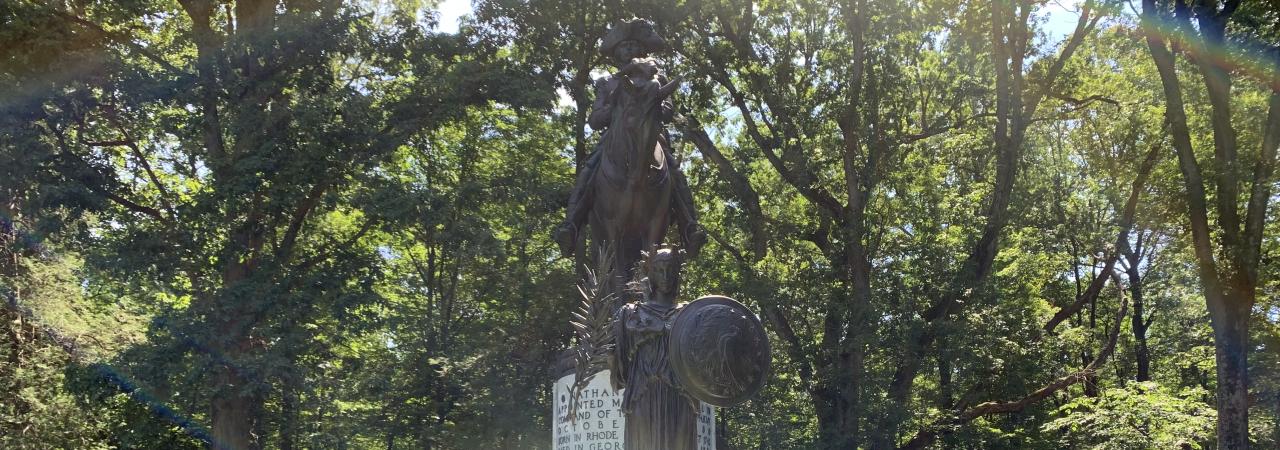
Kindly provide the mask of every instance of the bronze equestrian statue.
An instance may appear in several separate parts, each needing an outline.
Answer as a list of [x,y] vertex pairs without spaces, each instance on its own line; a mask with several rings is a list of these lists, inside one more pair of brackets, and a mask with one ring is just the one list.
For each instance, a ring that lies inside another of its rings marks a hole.
[[[553,235],[566,257],[575,254],[583,225],[590,225],[593,250],[600,249],[596,272],[588,271],[580,288],[585,300],[572,321],[578,340],[576,347],[564,353],[577,366],[570,403],[577,405],[578,392],[598,370],[610,369],[614,389],[626,388],[621,405],[625,420],[623,445],[628,450],[696,450],[699,446],[697,420],[700,405],[731,407],[758,393],[767,379],[772,358],[767,335],[758,317],[745,306],[728,297],[708,295],[687,303],[677,301],[681,266],[685,256],[694,257],[707,238],[698,222],[689,187],[671,154],[671,140],[663,124],[672,118],[671,96],[679,82],[665,77],[660,62],[648,55],[666,47],[649,22],[637,19],[614,27],[604,39],[599,51],[612,58],[618,71],[595,82],[596,95],[588,124],[603,135],[579,173],[568,204],[568,217]],[[663,245],[671,223],[678,225],[680,246]],[[566,418],[577,417],[574,405]]]
[[[682,247],[691,255],[696,255],[707,238],[700,226],[687,182],[671,156],[670,137],[663,124],[672,118],[673,109],[669,97],[679,82],[667,79],[658,61],[647,55],[665,48],[666,44],[647,21],[637,19],[614,27],[602,41],[600,52],[613,60],[618,72],[595,81],[596,96],[588,122],[593,129],[602,131],[603,135],[577,177],[569,202],[566,221],[553,234],[565,257],[574,255],[583,225],[590,225],[593,246],[612,245],[616,254],[614,273],[620,280],[629,280],[642,250],[648,250],[663,241],[672,220],[679,226]],[[620,290],[620,283],[615,283],[614,291]]]

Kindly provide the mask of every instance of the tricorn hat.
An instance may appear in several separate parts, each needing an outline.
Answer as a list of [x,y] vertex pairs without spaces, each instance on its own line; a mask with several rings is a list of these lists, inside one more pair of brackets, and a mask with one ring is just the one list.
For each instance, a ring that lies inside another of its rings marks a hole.
[[623,41],[633,40],[641,44],[648,54],[666,49],[666,41],[655,32],[651,23],[643,19],[633,19],[618,24],[609,31],[603,39],[599,49],[600,53],[606,57],[611,57],[616,46]]

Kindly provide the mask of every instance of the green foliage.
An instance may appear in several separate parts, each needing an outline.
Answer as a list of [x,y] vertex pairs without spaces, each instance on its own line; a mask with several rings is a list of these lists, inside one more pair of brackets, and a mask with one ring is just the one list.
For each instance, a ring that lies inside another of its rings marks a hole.
[[1045,431],[1061,432],[1061,444],[1072,448],[1107,449],[1125,449],[1210,448],[1213,439],[1215,413],[1211,406],[1198,400],[1206,393],[1192,389],[1174,393],[1153,382],[1136,382],[1103,391],[1100,397],[1080,397],[1061,406],[1057,411],[1063,416],[1044,424]]
[[75,257],[46,255],[22,260],[22,277],[0,277],[0,288],[8,295],[20,294],[23,301],[16,306],[11,303],[0,311],[0,360],[5,367],[1,369],[0,420],[0,446],[7,448],[81,448],[92,449],[144,447],[160,444],[167,448],[195,448],[196,441],[183,433],[177,424],[153,414],[148,405],[130,398],[124,391],[127,381],[116,378],[108,366],[84,367],[85,361],[108,359],[145,338],[146,317],[124,303],[107,306],[96,303],[82,295],[76,271],[84,263]]

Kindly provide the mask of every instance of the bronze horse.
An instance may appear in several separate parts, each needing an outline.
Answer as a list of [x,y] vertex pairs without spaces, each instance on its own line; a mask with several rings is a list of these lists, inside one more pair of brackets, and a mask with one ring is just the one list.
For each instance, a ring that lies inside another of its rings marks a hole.
[[661,86],[656,78],[636,81],[625,75],[612,93],[614,106],[609,126],[602,139],[602,161],[590,184],[595,200],[589,216],[589,225],[595,246],[613,246],[615,256],[612,269],[615,279],[610,289],[617,293],[630,280],[635,264],[640,260],[641,252],[662,243],[671,221],[673,186],[670,163],[659,143],[659,135],[663,131],[660,104],[678,87],[678,79]]

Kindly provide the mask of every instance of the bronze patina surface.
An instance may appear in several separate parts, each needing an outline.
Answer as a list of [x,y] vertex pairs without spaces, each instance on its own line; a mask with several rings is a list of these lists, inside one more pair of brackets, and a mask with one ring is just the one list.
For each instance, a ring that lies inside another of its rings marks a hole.
[[589,224],[592,247],[610,247],[616,251],[614,276],[620,281],[613,284],[611,291],[620,293],[623,284],[629,280],[642,252],[662,243],[670,225],[674,222],[679,227],[682,247],[694,257],[706,240],[705,232],[700,228],[689,185],[671,155],[671,140],[666,128],[674,110],[670,97],[680,81],[668,79],[661,61],[649,55],[666,47],[665,42],[647,21],[637,19],[616,25],[603,40],[599,51],[611,59],[618,71],[594,81],[595,97],[588,119],[591,128],[601,132],[601,139],[581,168],[569,198],[566,220],[555,230],[554,237],[565,256],[578,252],[579,234]]
[[677,381],[692,397],[718,407],[733,406],[753,396],[760,390],[768,376],[771,362],[770,346],[762,324],[755,314],[740,303],[728,297],[711,295],[702,297],[683,306],[671,321],[668,352]]

